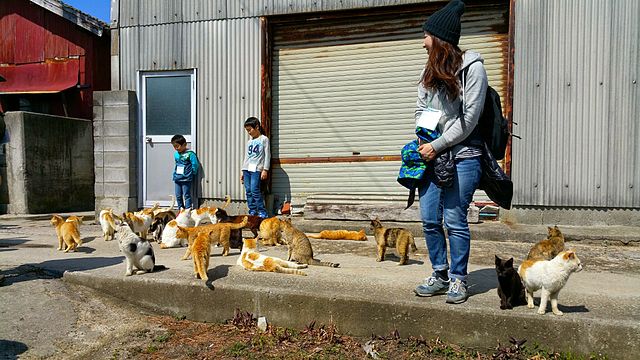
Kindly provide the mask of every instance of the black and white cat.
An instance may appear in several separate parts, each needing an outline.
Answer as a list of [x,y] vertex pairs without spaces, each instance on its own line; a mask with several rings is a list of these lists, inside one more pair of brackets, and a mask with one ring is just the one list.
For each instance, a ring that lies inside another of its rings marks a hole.
[[123,222],[117,226],[115,237],[118,241],[120,251],[125,255],[126,261],[126,269],[125,276],[130,276],[134,274],[142,274],[147,272],[151,272],[156,268],[155,263],[155,258],[152,246],[148,241],[142,239],[134,233],[127,223]]
[[513,265],[513,258],[506,260],[502,260],[495,254],[495,264],[498,280],[498,287],[497,291],[501,301],[500,304],[500,310],[511,309],[516,306],[526,304],[525,294],[525,290],[520,277]]

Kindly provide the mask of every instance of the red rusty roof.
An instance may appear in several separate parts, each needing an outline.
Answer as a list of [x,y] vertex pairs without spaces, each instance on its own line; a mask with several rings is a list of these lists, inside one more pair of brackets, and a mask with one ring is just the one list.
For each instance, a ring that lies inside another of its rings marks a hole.
[[54,93],[62,91],[75,86],[78,84],[79,70],[79,59],[68,59],[63,62],[51,62],[26,64],[0,67],[0,74],[6,81],[0,83],[0,94],[42,93]]

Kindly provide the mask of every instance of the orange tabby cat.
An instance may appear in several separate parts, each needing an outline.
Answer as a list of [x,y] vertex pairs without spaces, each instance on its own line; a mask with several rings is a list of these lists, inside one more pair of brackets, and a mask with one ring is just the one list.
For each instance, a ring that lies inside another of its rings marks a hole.
[[564,242],[564,237],[563,235],[557,226],[552,227],[548,227],[548,237],[534,245],[529,252],[527,256],[526,260],[550,260],[565,249]]
[[243,239],[243,247],[240,256],[237,261],[237,265],[242,266],[245,270],[254,271],[276,272],[288,274],[292,274],[306,276],[307,274],[297,269],[307,268],[308,265],[304,264],[299,264],[290,261],[286,261],[276,257],[271,257],[260,254],[257,250],[257,238],[255,239]]
[[230,234],[232,229],[240,229],[248,224],[246,216],[242,223],[237,224],[229,223],[208,224],[195,227],[187,228],[177,225],[178,229],[176,235],[179,238],[188,238],[188,247],[184,255],[180,260],[187,260],[191,254],[191,247],[195,238],[201,233],[211,233],[211,244],[219,244],[223,246],[223,256],[228,256],[230,245]]
[[209,265],[209,261],[211,252],[211,234],[213,230],[198,233],[191,246],[191,250],[193,255],[194,269],[195,277],[207,281],[208,279],[207,273]]
[[75,251],[75,249],[83,243],[79,231],[79,225],[77,220],[65,221],[62,217],[58,215],[54,215],[50,221],[55,228],[59,244],[58,250],[63,250],[63,241],[66,246],[63,252]]
[[257,238],[261,240],[262,245],[266,245],[275,246],[281,244],[285,244],[281,237],[281,221],[276,217],[275,217],[265,219],[260,223],[258,236]]
[[319,235],[306,235],[310,238],[318,239],[339,240],[343,239],[345,240],[366,241],[367,239],[364,228],[359,231],[337,230],[324,230],[319,233]]

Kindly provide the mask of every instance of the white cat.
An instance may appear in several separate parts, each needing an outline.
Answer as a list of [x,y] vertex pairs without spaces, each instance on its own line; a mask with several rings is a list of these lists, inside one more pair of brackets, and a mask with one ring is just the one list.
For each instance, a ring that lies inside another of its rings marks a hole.
[[115,237],[118,241],[120,250],[125,255],[126,261],[126,269],[125,276],[130,276],[135,273],[139,274],[153,271],[155,267],[155,258],[152,246],[149,242],[142,239],[134,233],[126,223],[121,223],[117,228]]
[[552,311],[556,315],[563,315],[557,305],[558,293],[564,286],[572,273],[582,270],[582,264],[574,251],[565,251],[559,253],[556,257],[551,260],[525,260],[519,267],[518,272],[526,289],[527,303],[528,308],[534,308],[533,292],[541,289],[540,304],[537,313],[542,315],[546,313],[547,301],[550,299]]
[[113,240],[115,232],[117,226],[115,222],[117,220],[121,220],[121,218],[113,213],[112,209],[108,208],[108,209],[101,210],[99,217],[99,221],[103,234],[104,241]]
[[169,221],[164,228],[162,234],[160,247],[164,249],[165,248],[179,247],[183,246],[187,246],[188,242],[188,238],[178,238],[177,236],[178,226],[189,227],[191,224],[190,209],[182,209],[178,214],[175,220]]

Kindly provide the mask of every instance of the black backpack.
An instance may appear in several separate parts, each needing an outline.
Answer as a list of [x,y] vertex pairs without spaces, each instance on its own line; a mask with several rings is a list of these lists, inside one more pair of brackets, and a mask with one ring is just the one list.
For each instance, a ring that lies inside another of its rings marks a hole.
[[[508,123],[507,119],[503,116],[499,94],[491,86],[487,85],[487,89],[484,106],[476,127],[487,146],[496,160],[504,159],[508,140],[511,135],[509,131]],[[462,76],[466,79],[469,67],[467,66],[463,71]]]

